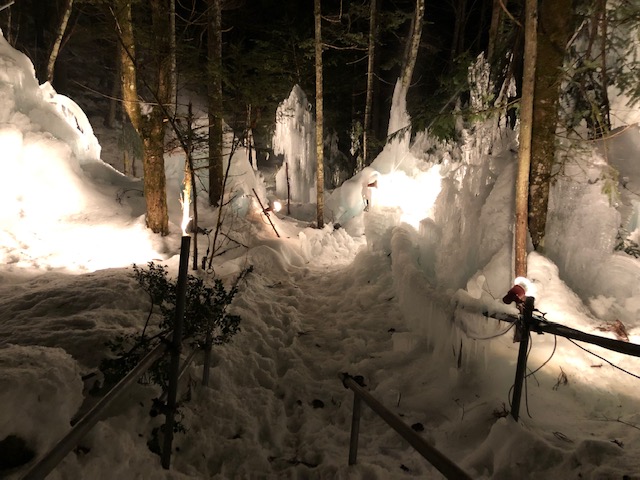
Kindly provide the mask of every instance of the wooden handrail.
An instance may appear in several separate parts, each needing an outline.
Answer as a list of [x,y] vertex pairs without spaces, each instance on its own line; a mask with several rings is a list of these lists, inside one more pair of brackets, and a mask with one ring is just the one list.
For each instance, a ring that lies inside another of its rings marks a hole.
[[[548,321],[534,314],[532,320],[531,330],[540,333],[547,333],[600,346],[607,349],[632,356],[640,357],[640,345],[629,342],[622,341],[583,332],[560,324]],[[514,323],[518,321],[519,316],[503,313],[490,314],[485,311],[484,316],[507,322]]]
[[420,436],[357,383],[355,379],[346,373],[341,373],[339,376],[346,388],[351,389],[354,393],[354,404],[349,457],[349,465],[355,464],[357,457],[357,449],[360,414],[360,400],[364,401],[367,405],[428,461],[449,480],[472,480],[470,476],[437,449],[426,442],[424,438]]
[[161,342],[152,350],[122,379],[90,410],[83,416],[78,421],[66,435],[35,465],[29,470],[22,480],[43,480],[80,441],[102,417],[105,410],[130,386],[158,360],[165,354],[167,347],[166,342]]

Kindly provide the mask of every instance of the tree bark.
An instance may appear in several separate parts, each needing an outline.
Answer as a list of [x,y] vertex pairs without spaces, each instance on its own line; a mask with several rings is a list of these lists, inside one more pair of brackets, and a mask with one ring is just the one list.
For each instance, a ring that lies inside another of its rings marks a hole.
[[369,137],[372,130],[372,109],[374,90],[375,45],[377,36],[377,0],[371,0],[370,5],[370,22],[369,27],[368,50],[367,80],[363,132],[363,143],[362,147],[363,161],[363,166],[368,166],[371,162],[369,153],[370,149],[370,141]]
[[551,176],[556,150],[555,146],[558,117],[559,90],[562,78],[562,70],[566,45],[569,39],[572,14],[572,0],[556,0],[552,2],[543,2],[540,9],[540,18],[537,36],[538,53],[536,67],[532,132],[532,159],[529,181],[529,229],[534,249],[544,249],[544,242]]
[[66,29],[72,10],[73,4],[73,0],[66,0],[61,20],[57,30],[55,39],[50,52],[47,64],[46,76],[48,81],[53,84],[55,65]]
[[324,187],[323,154],[324,154],[323,143],[323,73],[321,21],[321,0],[314,0],[315,36],[315,70],[316,92],[316,146],[317,168],[316,182],[317,184],[317,228],[323,228],[324,224]]
[[[134,128],[143,141],[143,176],[146,207],[146,225],[155,233],[168,234],[168,216],[166,196],[166,182],[164,166],[164,105],[155,105],[147,118],[142,117],[137,91],[137,72],[135,62],[135,48],[131,9],[131,0],[116,0],[116,19],[120,37],[119,54],[121,65],[121,76],[124,108]],[[166,102],[168,83],[167,53],[165,43],[161,39],[166,36],[166,13],[160,0],[151,0],[154,33],[158,39],[157,46],[158,75],[157,82],[156,101]]]
[[137,92],[137,73],[135,63],[136,53],[132,20],[131,7],[131,0],[117,0],[115,13],[119,38],[118,50],[120,62],[120,71],[122,87],[123,102],[124,108],[136,132],[141,133],[142,122],[139,102]]
[[224,170],[223,165],[223,135],[222,116],[223,112],[222,99],[222,30],[221,19],[222,9],[221,0],[208,0],[208,27],[207,31],[208,51],[208,72],[209,76],[208,89],[208,112],[209,126],[208,130],[209,160],[209,204],[213,206],[219,205],[222,194]]
[[601,39],[600,49],[601,69],[602,99],[601,104],[603,123],[601,130],[601,136],[605,134],[611,130],[610,109],[610,104],[608,96],[608,91],[609,81],[607,71],[607,62],[608,58],[607,51],[608,24],[607,11],[607,0],[599,0],[598,7],[600,11]]
[[455,19],[453,36],[450,57],[450,64],[453,66],[455,59],[464,49],[464,38],[466,22],[466,0],[456,0],[454,7]]
[[154,108],[145,123],[143,142],[144,151],[143,158],[144,184],[144,192],[147,212],[145,225],[155,233],[165,235],[169,234],[166,193],[166,180],[164,166],[164,116],[159,108]]
[[176,19],[175,0],[169,0],[169,42],[170,68],[169,107],[169,112],[172,117],[175,117],[177,106],[177,75],[176,54],[177,56],[176,47],[176,25],[175,21]]
[[165,235],[169,234],[168,223],[168,210],[166,194],[166,182],[164,160],[165,123],[170,92],[171,80],[171,63],[169,41],[167,34],[169,27],[169,16],[167,0],[150,0],[152,15],[152,25],[156,49],[155,53],[157,74],[155,100],[151,113],[145,120],[145,133],[143,137],[144,151],[143,163],[145,184],[145,196],[147,208],[147,225],[153,232]]
[[502,12],[500,2],[503,1],[507,4],[506,0],[492,0],[492,9],[489,33],[487,55],[487,59],[492,63],[495,53],[499,30],[501,22],[502,16]]
[[402,88],[405,93],[405,98],[412,78],[420,45],[425,9],[425,0],[416,0],[416,5],[409,39],[400,79]]
[[527,214],[529,183],[529,176],[531,161],[533,110],[537,48],[536,38],[537,24],[537,0],[526,0],[525,7],[525,37],[523,82],[521,102],[519,141],[519,158],[516,188],[515,209],[516,216],[515,233],[515,277],[525,277],[527,273]]

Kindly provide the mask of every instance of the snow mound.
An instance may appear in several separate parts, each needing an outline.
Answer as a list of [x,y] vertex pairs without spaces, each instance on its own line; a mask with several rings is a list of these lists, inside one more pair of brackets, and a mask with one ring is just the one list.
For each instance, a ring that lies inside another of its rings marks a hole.
[[76,362],[62,349],[42,347],[28,347],[11,345],[0,349],[0,402],[3,407],[0,411],[0,440],[8,435],[14,435],[25,440],[30,447],[38,451],[46,451],[68,432],[70,420],[82,403],[82,384]]

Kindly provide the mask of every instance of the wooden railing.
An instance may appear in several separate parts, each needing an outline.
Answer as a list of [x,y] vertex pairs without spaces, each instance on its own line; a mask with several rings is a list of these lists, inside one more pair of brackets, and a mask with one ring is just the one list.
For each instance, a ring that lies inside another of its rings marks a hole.
[[551,322],[535,314],[534,297],[526,296],[520,306],[521,315],[515,315],[499,313],[490,315],[486,313],[484,315],[505,322],[515,323],[520,343],[511,406],[511,415],[517,421],[519,417],[519,412],[524,381],[526,377],[526,364],[528,356],[530,332],[543,333],[548,333],[566,338],[600,346],[606,349],[633,356],[640,357],[640,345],[586,333],[557,323]]
[[95,425],[102,417],[106,409],[116,400],[150,368],[167,352],[167,343],[162,342],[152,350],[122,379],[90,410],[78,420],[66,436],[61,439],[39,462],[33,466],[23,478],[23,480],[42,480],[48,475]]
[[[43,480],[59,464],[70,451],[74,449],[86,434],[103,418],[106,411],[117,399],[161,358],[166,354],[171,347],[166,338],[164,339],[153,349],[122,379],[110,390],[88,411],[72,421],[72,429],[42,458],[23,476],[21,480]],[[194,348],[182,364],[176,382],[179,382],[186,372],[200,350]],[[167,396],[166,389],[155,403],[149,415],[155,416],[164,413]],[[159,408],[157,404],[161,404],[164,406]]]
[[340,377],[345,387],[354,392],[354,397],[349,454],[349,466],[357,463],[358,440],[361,411],[361,406],[363,401],[381,418],[441,473],[449,480],[468,480],[472,478],[458,466],[434,447],[427,443],[424,438],[420,436],[370,394],[351,376],[341,372]]

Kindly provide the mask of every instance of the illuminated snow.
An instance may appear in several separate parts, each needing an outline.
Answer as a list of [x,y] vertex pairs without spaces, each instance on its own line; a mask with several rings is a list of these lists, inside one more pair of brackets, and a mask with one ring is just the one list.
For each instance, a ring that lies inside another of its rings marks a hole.
[[[149,417],[150,402],[160,394],[155,387],[138,385],[53,472],[51,478],[153,478],[177,480],[211,478],[325,478],[348,479],[435,478],[434,470],[393,432],[364,409],[358,466],[347,466],[352,397],[337,378],[339,372],[364,375],[368,390],[408,424],[423,425],[423,436],[476,478],[632,478],[640,469],[640,434],[638,428],[638,381],[562,339],[533,333],[528,368],[544,367],[528,380],[526,409],[518,423],[498,416],[508,409],[518,347],[508,327],[484,316],[481,312],[518,312],[500,300],[512,284],[512,237],[514,168],[513,131],[490,131],[495,125],[463,132],[464,145],[440,144],[422,135],[410,149],[407,138],[390,143],[373,163],[327,196],[327,224],[324,229],[308,228],[312,213],[303,221],[268,212],[281,237],[277,238],[255,196],[269,206],[267,189],[241,148],[233,158],[226,220],[234,225],[229,250],[215,259],[212,271],[196,273],[206,280],[229,280],[249,264],[255,267],[234,302],[233,313],[242,316],[241,330],[231,344],[215,348],[210,390],[195,383],[181,409],[187,433],[177,435],[171,472],[163,470],[146,443],[161,419]],[[148,319],[149,300],[132,277],[129,264],[158,260],[176,274],[183,213],[179,201],[184,161],[180,155],[167,155],[170,236],[158,238],[145,229],[140,181],[123,177],[98,159],[95,139],[80,113],[65,100],[53,104],[51,88],[39,89],[28,59],[0,41],[0,147],[2,151],[0,256],[4,264],[0,271],[0,440],[10,433],[23,437],[41,454],[65,432],[84,395],[80,375],[92,373],[107,353],[104,343],[122,333],[139,331]],[[558,181],[553,190],[550,249],[559,261],[532,252],[528,257],[528,276],[536,290],[536,306],[549,320],[613,338],[597,326],[622,318],[634,343],[640,338],[638,260],[609,251],[613,219],[628,220],[634,208],[614,210],[602,192],[608,165],[588,157],[579,159],[588,175],[578,186]],[[616,142],[611,158],[628,178],[629,191],[640,191],[637,149]],[[640,373],[639,359],[593,348],[595,352],[630,371]],[[199,191],[200,226],[211,227],[218,218]],[[407,110],[398,96],[391,118],[401,127]],[[294,138],[278,135],[298,155],[307,132]],[[201,256],[210,246],[211,237],[199,234]],[[502,138],[490,155],[486,139]],[[620,204],[630,206],[629,193],[623,190]],[[201,360],[196,360],[193,379],[201,375]],[[299,191],[312,198],[310,182]],[[367,196],[372,208],[364,212]]]

